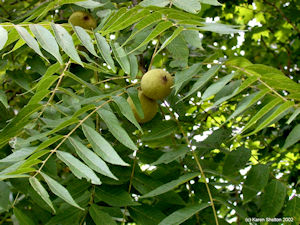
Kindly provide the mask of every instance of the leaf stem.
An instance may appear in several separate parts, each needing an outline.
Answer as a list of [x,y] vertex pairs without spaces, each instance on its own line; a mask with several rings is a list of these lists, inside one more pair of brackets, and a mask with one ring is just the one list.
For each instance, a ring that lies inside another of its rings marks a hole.
[[[258,77],[258,81],[268,88],[270,90],[276,95],[286,102],[287,101],[289,101],[281,95],[275,90],[266,83],[259,78]],[[236,69],[240,70],[245,73],[251,76],[255,76],[255,75],[249,72],[243,68],[237,66],[231,65],[229,66],[232,67]]]
[[148,68],[148,72],[150,70],[154,61],[154,59],[156,55],[157,49],[158,51],[159,41],[159,36],[156,44],[155,49],[152,55],[152,57]]
[[54,97],[56,92],[58,89],[64,76],[66,71],[67,71],[68,68],[71,63],[71,60],[69,60],[66,64],[61,74],[60,73],[59,79],[53,91],[52,92],[52,93],[46,104],[45,104],[35,120],[35,121],[39,119],[42,115],[46,109],[47,106],[50,105],[50,104]]

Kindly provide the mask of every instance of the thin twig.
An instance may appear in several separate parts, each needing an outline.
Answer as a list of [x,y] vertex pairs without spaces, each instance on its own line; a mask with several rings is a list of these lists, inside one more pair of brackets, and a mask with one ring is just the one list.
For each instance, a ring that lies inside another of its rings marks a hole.
[[135,7],[138,3],[137,0],[132,0],[133,7],[134,5]]
[[18,192],[16,196],[12,205],[12,207],[13,209],[18,199],[20,192]]
[[63,78],[68,68],[71,63],[71,60],[69,60],[66,64],[66,65],[61,74],[59,77],[59,79],[53,91],[52,92],[52,93],[46,104],[45,104],[35,120],[36,121],[41,115],[42,117],[42,115],[46,109],[47,106],[50,105],[50,104],[54,97],[57,90],[58,90],[59,86],[60,85]]
[[[128,189],[128,193],[130,194],[132,186],[132,183],[134,175],[135,168],[137,160],[136,154],[137,152],[136,150],[134,153],[134,160],[132,169],[131,173],[129,186]],[[127,206],[125,206],[123,214],[122,225],[124,225],[126,221],[126,218]]]
[[[81,120],[70,132],[66,135],[64,137],[60,142],[54,149],[50,151],[50,153],[45,160],[42,161],[42,165],[40,167],[33,176],[34,177],[39,173],[40,173],[42,169],[51,156],[55,153],[58,149],[73,133],[89,118],[98,110],[104,106],[106,104],[113,101],[113,99],[110,99],[95,108],[94,110]],[[136,84],[131,84],[125,87],[125,89],[135,85],[139,83],[134,83]],[[126,93],[126,91],[124,91],[119,94],[116,96],[120,96]],[[117,91],[119,91],[118,89]],[[115,90],[114,92],[116,92]]]
[[123,76],[121,77],[114,77],[103,80],[95,83],[95,85],[108,82],[113,80],[117,80],[122,79],[130,78],[130,76]]
[[159,42],[159,38],[158,38],[155,48],[154,52],[153,52],[152,56],[148,69],[149,71],[151,69],[154,59],[156,55],[157,49],[158,51]]
[[[281,95],[275,90],[259,78],[258,79],[259,83],[260,82],[275,94],[279,97],[286,102],[287,101],[289,101]],[[249,72],[243,68],[237,66],[231,65],[230,66],[234,68],[242,71],[247,74],[251,76],[253,76],[255,75]]]
[[268,0],[263,0],[265,3],[275,8],[281,15],[285,21],[291,25],[294,29],[296,31],[300,34],[300,31],[295,24],[293,24],[291,20],[285,15],[281,9],[277,7],[274,3],[270,2],[266,1]]

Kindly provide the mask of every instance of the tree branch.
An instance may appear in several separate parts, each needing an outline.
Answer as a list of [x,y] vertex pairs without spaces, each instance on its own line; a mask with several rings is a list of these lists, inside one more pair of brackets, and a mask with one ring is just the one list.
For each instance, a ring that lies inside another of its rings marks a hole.
[[132,0],[133,7],[134,5],[135,7],[138,3],[137,0]]
[[273,7],[275,7],[273,8],[277,10],[275,11],[278,11],[285,21],[291,25],[294,29],[296,31],[300,34],[300,31],[296,25],[292,23],[292,21],[285,15],[281,9],[277,7],[274,3],[270,2],[266,1],[268,0],[264,0],[262,1],[269,5]]

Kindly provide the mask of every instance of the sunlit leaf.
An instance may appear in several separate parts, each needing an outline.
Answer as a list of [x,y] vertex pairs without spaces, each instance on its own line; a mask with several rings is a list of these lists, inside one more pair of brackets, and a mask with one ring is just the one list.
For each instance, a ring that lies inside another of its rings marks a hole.
[[1,25],[0,28],[0,50],[4,47],[8,39],[8,34],[6,30],[7,29],[4,29]]
[[197,13],[201,10],[201,5],[199,1],[200,0],[174,0],[172,1],[175,6],[185,11],[196,14]]
[[100,179],[97,176],[91,169],[69,153],[60,151],[57,151],[56,153],[57,157],[67,165],[73,173],[74,175],[80,179],[82,178],[86,178],[89,181],[94,184],[100,185],[101,183]]
[[30,24],[30,29],[33,33],[37,39],[40,43],[42,48],[44,49],[51,54],[58,60],[61,65],[63,64],[63,61],[59,51],[59,48],[57,44],[55,39],[49,30],[48,30],[42,26],[37,24]]
[[116,59],[126,74],[130,74],[130,64],[128,56],[124,49],[116,42],[111,46],[112,48],[112,50],[116,58]]
[[19,26],[15,26],[15,27],[19,34],[29,47],[33,49],[35,52],[48,61],[48,60],[49,59],[45,58],[40,49],[38,43],[29,33],[24,27]]
[[92,54],[97,57],[99,57],[98,56],[94,48],[94,46],[92,40],[90,36],[85,30],[85,29],[79,26],[74,26],[73,29],[75,30],[76,34],[85,48]]
[[61,25],[51,23],[51,26],[54,32],[56,40],[65,53],[70,56],[71,60],[72,59],[79,64],[82,65],[82,62],[75,48],[72,37],[71,36]]
[[91,168],[95,171],[104,175],[112,178],[117,180],[117,178],[113,175],[108,167],[104,161],[100,158],[93,152],[90,150],[79,141],[74,138],[70,137],[69,140],[71,144],[72,144],[80,158]]
[[95,33],[96,41],[97,41],[97,45],[101,55],[105,61],[111,68],[115,73],[116,70],[113,59],[112,60],[111,54],[110,47],[105,38],[98,33]]
[[110,163],[118,165],[127,166],[129,165],[123,161],[114,149],[110,144],[110,143],[105,140],[99,133],[90,127],[84,124],[82,126],[84,134],[87,138],[89,142],[92,146],[94,151],[104,160]]
[[124,145],[129,148],[133,150],[137,150],[137,148],[136,146],[127,133],[124,129],[120,124],[117,118],[114,114],[114,113],[108,110],[101,108],[97,111],[97,112],[104,121],[112,134],[114,135],[114,137]]

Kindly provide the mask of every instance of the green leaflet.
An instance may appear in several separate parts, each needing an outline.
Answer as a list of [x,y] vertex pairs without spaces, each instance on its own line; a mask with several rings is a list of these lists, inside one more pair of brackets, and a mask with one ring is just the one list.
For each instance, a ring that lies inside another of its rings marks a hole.
[[30,24],[30,29],[33,33],[41,45],[41,47],[54,56],[62,66],[63,62],[62,58],[60,54],[58,45],[54,37],[49,30],[48,30],[42,26],[37,24]]
[[204,203],[200,204],[197,204],[188,206],[184,208],[182,208],[174,212],[168,216],[159,223],[159,225],[177,225],[181,224],[195,214],[200,211],[210,206],[210,204],[208,203]]
[[127,54],[130,54],[135,51],[141,47],[145,45],[151,40],[152,40],[166,30],[173,26],[173,24],[169,21],[164,21],[162,22],[161,22],[156,26],[145,40],[138,46],[129,53]]
[[140,197],[141,198],[147,198],[156,196],[167,192],[188,181],[194,178],[195,177],[200,175],[200,173],[198,172],[192,172],[194,173],[189,173],[181,176],[177,179],[162,185],[159,187],[155,189]]
[[133,150],[137,150],[138,149],[127,133],[124,129],[120,124],[117,118],[114,114],[114,113],[108,110],[101,108],[97,111],[97,112],[104,121],[112,134],[113,134],[114,137],[124,145],[129,148]]
[[79,64],[83,66],[82,62],[75,48],[72,37],[71,36],[61,25],[51,23],[51,26],[53,30],[57,41],[60,46],[69,57]]
[[85,48],[92,54],[97,57],[99,56],[97,54],[94,47],[93,42],[90,36],[82,27],[78,26],[73,26],[73,30],[74,30],[77,36]]
[[70,194],[68,190],[59,183],[44,173],[42,172],[40,172],[40,173],[45,180],[51,191],[56,195],[61,198],[68,203],[73,206],[82,210],[85,210],[79,206],[74,200],[72,196]]
[[2,49],[5,45],[8,39],[8,33],[1,25],[0,27],[0,50],[2,50]]

